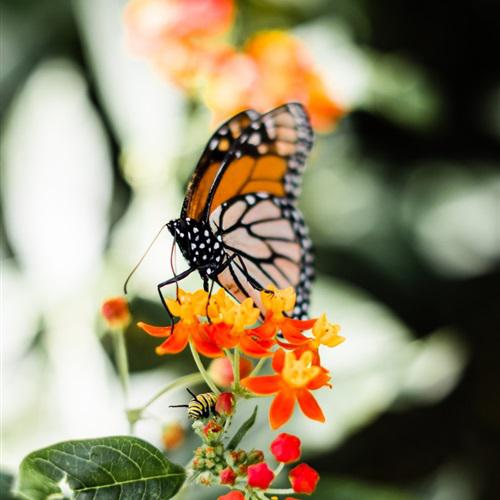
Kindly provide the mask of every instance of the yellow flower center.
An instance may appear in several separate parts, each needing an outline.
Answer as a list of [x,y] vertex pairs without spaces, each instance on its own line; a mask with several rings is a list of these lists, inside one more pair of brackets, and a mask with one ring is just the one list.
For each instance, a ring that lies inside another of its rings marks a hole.
[[260,313],[259,309],[254,307],[252,299],[248,298],[244,300],[241,304],[235,303],[226,293],[222,288],[217,293],[212,296],[208,308],[208,313],[210,320],[214,323],[218,323],[222,322],[233,326],[233,332],[242,332],[246,327],[254,324],[257,320]]
[[284,381],[290,386],[298,389],[304,387],[319,374],[321,370],[319,366],[312,366],[313,354],[311,351],[306,351],[302,353],[301,357],[297,360],[293,352],[289,351],[285,355],[284,367],[281,374]]
[[328,321],[325,314],[322,314],[315,323],[312,332],[315,338],[314,343],[315,347],[319,347],[320,344],[330,347],[334,347],[339,344],[343,342],[345,338],[339,335],[340,327],[339,325],[330,323]]

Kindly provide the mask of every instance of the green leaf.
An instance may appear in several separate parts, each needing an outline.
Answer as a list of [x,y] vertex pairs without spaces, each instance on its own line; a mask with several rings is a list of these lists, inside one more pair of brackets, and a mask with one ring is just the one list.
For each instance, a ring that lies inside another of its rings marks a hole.
[[230,441],[226,449],[232,450],[236,448],[250,428],[254,425],[256,418],[258,408],[256,405],[251,416],[244,422]]
[[21,462],[18,492],[21,498],[33,500],[67,498],[102,500],[109,499],[168,499],[177,493],[186,478],[183,467],[169,462],[160,451],[150,444],[138,438],[126,436],[117,436],[95,439],[66,441],[31,453]]
[[0,499],[5,500],[11,500],[15,497],[12,495],[11,490],[13,484],[14,478],[11,474],[4,471],[0,471]]

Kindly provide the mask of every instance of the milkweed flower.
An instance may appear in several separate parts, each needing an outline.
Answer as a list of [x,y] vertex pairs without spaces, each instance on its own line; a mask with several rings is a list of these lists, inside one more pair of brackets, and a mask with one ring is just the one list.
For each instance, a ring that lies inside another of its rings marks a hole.
[[340,330],[340,325],[330,323],[324,313],[314,323],[312,330],[313,338],[306,336],[298,329],[290,328],[284,328],[282,331],[287,342],[277,341],[282,348],[295,350],[296,354],[300,356],[303,352],[308,351],[313,352],[313,363],[319,365],[320,361],[319,352],[319,347],[322,345],[330,348],[335,347],[345,341],[345,338],[339,334]]
[[204,315],[207,307],[208,295],[204,290],[199,290],[193,294],[179,289],[178,300],[167,299],[166,302],[171,314],[181,319],[175,326],[156,326],[140,322],[136,325],[152,336],[159,337],[166,337],[166,340],[159,346],[156,349],[157,354],[161,355],[166,354],[176,354],[183,351],[186,347],[188,342],[192,341],[197,351],[208,357],[216,357],[224,355],[223,351],[219,348],[207,334],[203,325],[199,321],[198,316]]
[[179,422],[175,421],[168,424],[164,426],[162,434],[162,442],[165,449],[169,451],[179,448],[183,443],[185,439],[185,431],[183,427]]
[[267,489],[274,479],[274,473],[265,462],[262,462],[257,464],[249,466],[247,470],[248,480],[248,484],[250,487],[262,489],[264,490]]
[[[220,387],[226,388],[231,386],[234,381],[234,374],[231,362],[227,357],[221,357],[212,360],[208,368],[208,372],[213,381]],[[253,363],[244,357],[240,357],[239,362],[239,369],[240,377],[243,378],[249,375],[253,368]]]
[[244,495],[241,491],[237,490],[234,490],[224,495],[220,496],[219,496],[217,500],[245,500],[245,496]]
[[304,463],[297,466],[290,471],[289,475],[289,479],[293,489],[297,493],[312,494],[315,490],[320,477],[316,470]]
[[325,422],[325,417],[320,407],[311,392],[324,386],[329,386],[330,374],[323,368],[313,364],[313,355],[312,351],[304,351],[298,359],[293,351],[286,352],[280,349],[274,353],[272,365],[276,375],[267,376],[247,377],[241,381],[241,385],[253,393],[260,395],[275,395],[270,408],[269,418],[271,427],[276,430],[291,418],[296,400],[304,414],[309,418],[321,422]]
[[122,297],[117,297],[106,300],[101,307],[101,313],[108,327],[112,329],[124,329],[131,323],[131,317],[127,300]]
[[285,433],[280,433],[273,441],[270,446],[271,453],[278,462],[287,463],[291,463],[299,460],[301,453],[301,440],[296,436]]

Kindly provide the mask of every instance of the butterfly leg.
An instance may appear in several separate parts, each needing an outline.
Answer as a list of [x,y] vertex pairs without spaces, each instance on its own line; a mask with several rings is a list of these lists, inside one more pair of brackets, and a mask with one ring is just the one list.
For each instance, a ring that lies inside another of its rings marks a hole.
[[239,264],[239,266],[237,262],[235,264],[238,268],[245,276],[250,284],[251,284],[253,288],[260,292],[263,291],[267,293],[274,294],[274,292],[264,287],[258,282],[254,279],[248,271],[244,262],[240,255],[237,255]]

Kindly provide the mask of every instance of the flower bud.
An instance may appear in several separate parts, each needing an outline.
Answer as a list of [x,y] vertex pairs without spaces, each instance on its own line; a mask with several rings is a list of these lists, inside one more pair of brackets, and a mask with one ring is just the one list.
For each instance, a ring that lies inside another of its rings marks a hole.
[[318,472],[308,465],[304,463],[297,466],[290,471],[289,475],[289,479],[293,489],[296,493],[300,493],[311,494],[315,491],[317,484],[320,478]]
[[221,484],[228,485],[233,485],[236,479],[236,475],[232,468],[231,467],[227,467],[221,471],[219,475],[220,481]]
[[234,410],[235,402],[235,398],[233,394],[228,392],[224,392],[219,395],[216,402],[215,409],[218,414],[224,416],[229,416],[233,414]]
[[260,463],[264,461],[264,454],[261,450],[253,449],[249,452],[248,451],[247,460],[247,464],[250,465]]
[[106,300],[101,307],[101,313],[108,327],[112,329],[125,329],[130,324],[131,318],[127,300],[122,297],[117,297]]
[[250,465],[247,470],[248,478],[248,485],[255,488],[259,488],[264,490],[267,489],[272,482],[274,478],[274,473],[265,462],[253,465]]
[[[203,434],[209,442],[218,440],[223,430],[222,426],[216,422],[211,419],[202,429]],[[207,451],[207,456],[209,456],[208,453]]]
[[[208,369],[209,374],[214,382],[221,387],[230,387],[234,380],[233,369],[230,361],[226,356],[212,360]],[[240,360],[240,378],[244,378],[249,375],[253,368],[253,364],[248,359],[241,357]]]
[[278,462],[289,463],[299,460],[301,453],[301,442],[299,438],[293,435],[285,433],[280,433],[270,445],[270,449],[273,455]]
[[219,496],[217,500],[243,500],[245,499],[244,495],[241,491],[237,490],[234,490],[224,495],[220,496]]
[[173,450],[179,447],[183,444],[185,437],[185,430],[179,422],[173,422],[166,425],[163,429],[162,435],[162,439],[163,445],[166,450]]

